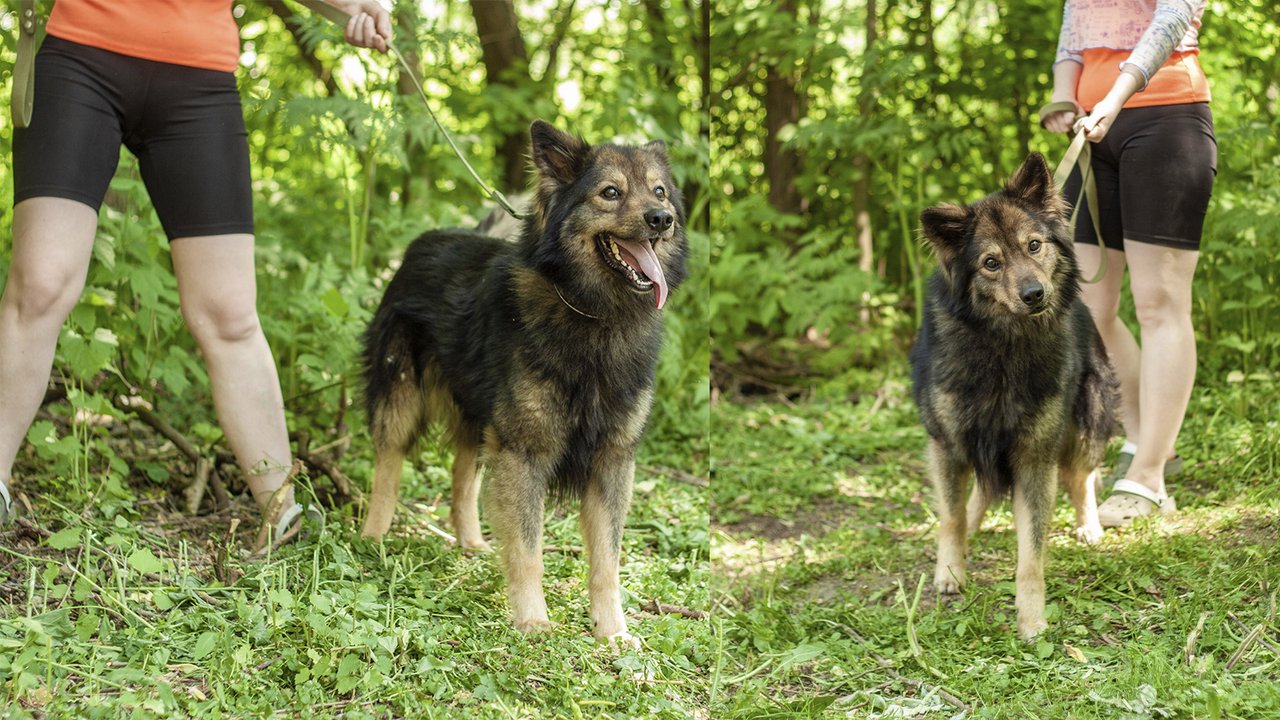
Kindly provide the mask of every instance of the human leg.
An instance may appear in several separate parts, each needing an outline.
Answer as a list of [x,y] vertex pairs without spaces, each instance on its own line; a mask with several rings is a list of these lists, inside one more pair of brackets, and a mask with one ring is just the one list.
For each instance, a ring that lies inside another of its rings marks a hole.
[[0,481],[8,482],[16,455],[45,393],[61,326],[77,302],[84,285],[90,260],[97,222],[97,210],[79,201],[53,197],[36,197],[19,202],[14,209],[13,253],[9,276],[0,303]]
[[1199,255],[1198,251],[1176,249],[1143,243],[1126,243],[1130,261],[1131,287],[1143,340],[1140,367],[1140,415],[1144,420],[1137,438],[1137,450],[1127,475],[1128,479],[1146,486],[1160,497],[1167,495],[1164,480],[1164,464],[1174,453],[1174,446],[1190,397],[1196,370],[1196,347],[1191,315],[1192,280]]
[[[246,234],[177,238],[170,245],[178,285],[182,314],[206,360],[216,413],[256,503],[265,508],[270,497],[283,485],[291,462],[282,396],[275,362],[260,324],[256,308],[256,281],[253,258],[254,237]],[[279,508],[290,508],[294,503],[289,489]]]

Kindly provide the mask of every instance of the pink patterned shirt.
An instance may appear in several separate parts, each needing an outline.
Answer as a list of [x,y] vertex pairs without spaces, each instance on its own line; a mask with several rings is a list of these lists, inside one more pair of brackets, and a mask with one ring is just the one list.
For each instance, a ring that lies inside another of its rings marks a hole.
[[1198,51],[1198,33],[1207,0],[1065,0],[1064,15],[1055,64],[1065,61],[1083,62],[1082,51],[1097,48],[1133,51],[1121,66],[1132,65],[1148,81],[1173,52]]

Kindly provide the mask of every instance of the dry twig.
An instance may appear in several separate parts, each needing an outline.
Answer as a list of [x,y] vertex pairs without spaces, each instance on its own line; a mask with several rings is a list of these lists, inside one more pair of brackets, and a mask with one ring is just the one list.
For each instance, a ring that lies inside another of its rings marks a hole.
[[661,603],[655,599],[645,604],[640,606],[640,610],[655,614],[675,614],[689,619],[700,620],[705,619],[709,617],[709,613],[704,611],[681,606]]

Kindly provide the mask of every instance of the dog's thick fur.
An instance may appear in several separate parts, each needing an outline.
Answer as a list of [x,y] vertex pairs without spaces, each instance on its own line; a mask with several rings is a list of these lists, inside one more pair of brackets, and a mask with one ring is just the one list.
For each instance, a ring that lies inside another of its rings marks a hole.
[[[1058,481],[1065,486],[1075,509],[1077,536],[1090,543],[1101,538],[1092,476],[1114,431],[1118,386],[1092,319],[1080,299],[1079,272],[1065,221],[1066,206],[1056,191],[1044,158],[1033,153],[1002,189],[970,206],[941,205],[922,212],[923,235],[932,246],[940,265],[930,282],[923,324],[911,355],[915,396],[928,436],[928,463],[939,517],[939,539],[935,584],[940,593],[958,592],[965,582],[967,535],[977,529],[991,499],[1012,491],[1018,545],[1016,597],[1018,633],[1028,640],[1044,629],[1044,553]],[[965,494],[975,470],[977,481],[965,510]]]
[[500,546],[513,622],[522,632],[549,628],[542,584],[541,546],[546,498],[581,500],[580,525],[589,555],[590,611],[596,638],[634,645],[622,612],[618,576],[621,535],[631,500],[635,453],[649,415],[662,330],[660,305],[683,278],[686,250],[684,209],[661,141],[638,147],[588,144],[539,121],[531,127],[532,153],[537,175],[532,211],[515,243],[464,231],[429,232],[411,243],[366,333],[364,354],[367,410],[376,454],[375,477],[364,534],[380,538],[391,526],[403,460],[430,423],[442,423],[454,447],[451,521],[462,547],[485,548],[478,517],[479,467],[486,467],[485,510]]

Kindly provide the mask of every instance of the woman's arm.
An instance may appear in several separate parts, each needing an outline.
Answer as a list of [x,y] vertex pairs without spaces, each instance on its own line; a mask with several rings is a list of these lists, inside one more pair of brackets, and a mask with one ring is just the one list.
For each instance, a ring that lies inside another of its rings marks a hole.
[[1151,23],[1128,58],[1121,63],[1121,69],[1136,71],[1141,81],[1140,90],[1146,86],[1152,76],[1169,58],[1174,50],[1181,42],[1196,16],[1197,10],[1203,10],[1205,0],[1158,0]]
[[1079,62],[1071,60],[1065,60],[1056,63],[1053,67],[1054,87],[1051,100],[1055,102],[1063,101],[1072,103],[1076,108],[1074,112],[1063,111],[1051,114],[1041,119],[1042,124],[1047,130],[1057,133],[1065,133],[1070,131],[1077,115],[1083,115],[1083,110],[1077,102],[1077,91],[1078,83],[1082,70],[1082,66]]

